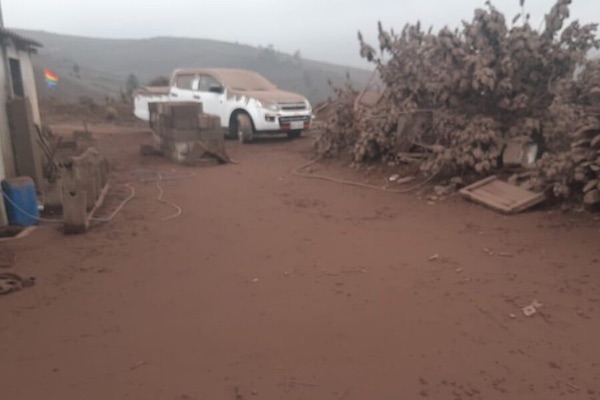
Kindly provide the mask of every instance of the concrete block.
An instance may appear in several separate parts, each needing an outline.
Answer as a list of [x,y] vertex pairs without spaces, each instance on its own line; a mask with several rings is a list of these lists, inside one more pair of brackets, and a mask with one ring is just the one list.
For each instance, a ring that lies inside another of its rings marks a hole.
[[163,135],[165,139],[170,140],[177,142],[195,141],[200,139],[200,132],[197,128],[195,129],[173,129],[167,130]]
[[203,112],[203,108],[202,103],[190,102],[170,102],[168,103],[158,103],[158,112],[162,115],[166,115],[171,116],[176,119],[186,117],[195,117]]
[[163,131],[166,129],[173,129],[174,127],[174,120],[172,116],[164,114],[160,114],[158,118],[159,126]]
[[206,130],[217,129],[221,128],[221,120],[219,116],[210,114],[200,114],[198,117],[198,127],[202,130]]
[[161,115],[160,119],[162,126],[163,130],[172,129],[181,129],[185,130],[190,129],[198,129],[198,119],[197,115],[191,116],[184,116],[176,118],[174,116],[166,115]]
[[198,117],[197,116],[193,116],[191,117],[185,117],[175,118],[173,121],[173,128],[176,129],[185,130],[198,129],[199,125]]
[[204,130],[200,131],[200,139],[205,146],[208,151],[215,154],[226,155],[225,146],[225,141],[223,133],[221,129],[211,129],[209,130]]
[[81,155],[73,158],[72,161],[75,178],[77,181],[77,188],[85,190],[87,197],[87,210],[91,210],[94,206],[104,186],[108,183],[109,165],[105,158],[94,148],[90,148]]

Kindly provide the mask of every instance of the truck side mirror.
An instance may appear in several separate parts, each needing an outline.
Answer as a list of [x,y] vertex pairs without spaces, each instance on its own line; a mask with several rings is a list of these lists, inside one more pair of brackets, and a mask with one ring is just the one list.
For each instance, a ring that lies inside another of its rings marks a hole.
[[212,86],[209,88],[209,92],[213,93],[222,94],[224,93],[225,89],[224,87],[220,86]]

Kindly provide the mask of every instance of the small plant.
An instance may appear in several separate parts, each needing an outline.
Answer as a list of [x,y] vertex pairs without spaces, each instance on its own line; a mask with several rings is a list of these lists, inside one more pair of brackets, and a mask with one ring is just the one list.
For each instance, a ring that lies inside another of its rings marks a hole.
[[87,96],[83,96],[79,98],[79,104],[84,107],[88,109],[90,111],[94,111],[96,110],[98,106],[94,99],[91,97]]
[[119,115],[118,111],[115,107],[111,106],[107,106],[105,110],[105,117],[107,121],[115,121],[118,117]]

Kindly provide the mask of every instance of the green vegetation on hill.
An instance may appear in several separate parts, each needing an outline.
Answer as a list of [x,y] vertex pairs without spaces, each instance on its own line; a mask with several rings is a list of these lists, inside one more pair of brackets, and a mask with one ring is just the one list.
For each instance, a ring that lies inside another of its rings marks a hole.
[[[298,51],[293,55],[282,53],[270,46],[263,48],[211,40],[162,37],[142,40],[85,38],[37,31],[18,30],[21,34],[39,41],[44,45],[35,57],[38,82],[41,97],[53,96],[60,100],[73,101],[84,95],[98,99],[108,96],[118,99],[126,89],[127,77],[133,74],[144,84],[159,76],[169,75],[174,68],[195,67],[201,68],[216,67],[249,69],[259,72],[271,80],[281,88],[302,93],[314,103],[324,100],[333,94],[328,84],[328,80],[340,86],[349,74],[353,82],[359,87],[368,79],[369,71],[303,59]],[[45,67],[58,74],[61,80],[58,89],[45,88],[42,71]]]

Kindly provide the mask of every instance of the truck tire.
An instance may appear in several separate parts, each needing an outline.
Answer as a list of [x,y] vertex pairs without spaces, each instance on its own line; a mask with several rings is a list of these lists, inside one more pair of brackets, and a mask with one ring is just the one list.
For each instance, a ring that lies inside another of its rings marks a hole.
[[238,140],[242,143],[249,143],[253,141],[254,133],[252,122],[249,116],[245,113],[241,113],[237,115],[237,130]]
[[289,131],[287,134],[289,139],[296,139],[300,138],[302,134],[302,130],[292,130],[294,131]]

